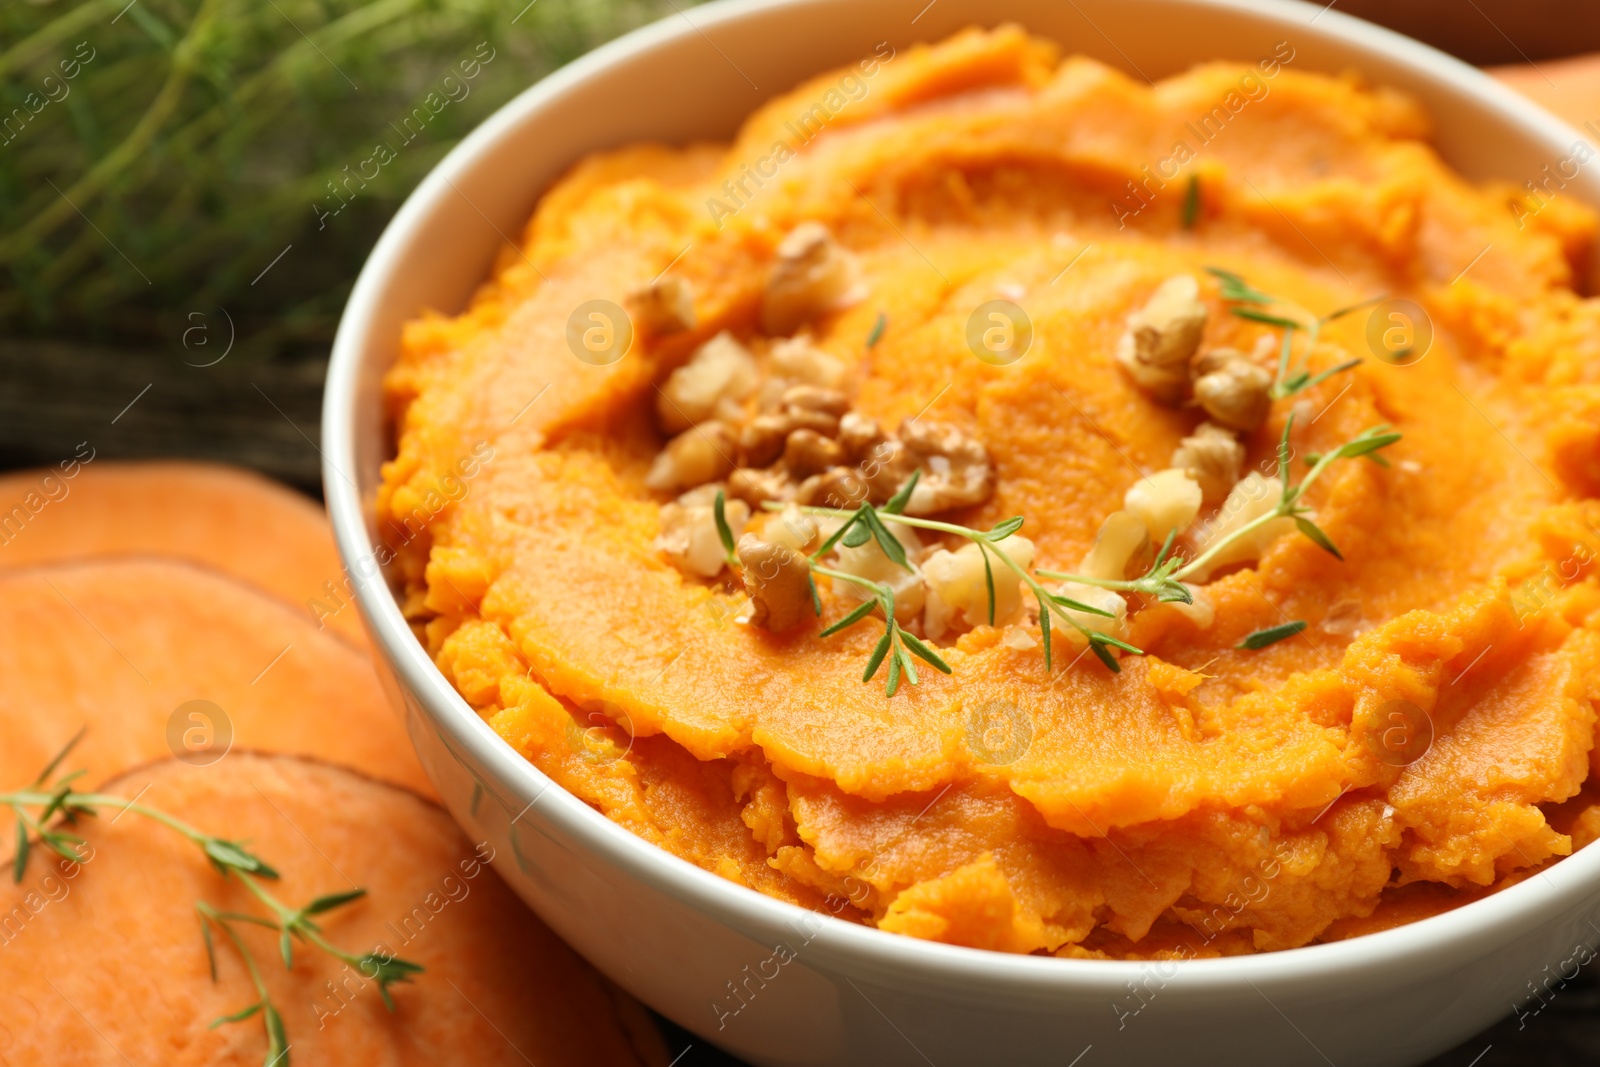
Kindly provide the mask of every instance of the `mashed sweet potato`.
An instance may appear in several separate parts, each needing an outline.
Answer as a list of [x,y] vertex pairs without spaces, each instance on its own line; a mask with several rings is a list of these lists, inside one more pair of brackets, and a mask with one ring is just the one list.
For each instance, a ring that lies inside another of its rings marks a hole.
[[[762,106],[730,145],[634,146],[587,158],[545,195],[518,249],[508,249],[466,313],[413,321],[387,383],[399,440],[378,501],[410,619],[449,680],[512,746],[561,784],[646,840],[755,890],[889,931],[1006,951],[1121,957],[1225,954],[1292,947],[1406,921],[1506,885],[1597,836],[1588,796],[1600,678],[1600,352],[1600,306],[1578,295],[1596,219],[1571,201],[1467,184],[1427,146],[1428,117],[1397,93],[1297,70],[1287,44],[1254,65],[1207,64],[1152,86],[1004,27],[896,53],[888,48]],[[992,493],[954,518],[979,530],[1021,515],[1039,567],[1073,571],[1136,479],[1161,469],[1203,417],[1191,402],[1159,403],[1117,364],[1119,338],[1159,284],[1179,274],[1199,279],[1207,345],[1253,353],[1274,326],[1232,313],[1208,266],[1316,316],[1381,296],[1415,301],[1426,317],[1393,319],[1383,303],[1325,323],[1312,367],[1364,362],[1274,401],[1263,425],[1243,435],[1247,468],[1275,478],[1275,445],[1293,414],[1293,470],[1378,423],[1404,433],[1379,459],[1341,461],[1308,496],[1342,561],[1292,530],[1202,585],[1208,613],[1132,597],[1116,673],[1062,645],[1047,672],[1035,624],[973,625],[939,643],[951,674],[928,669],[892,697],[861,674],[883,620],[819,637],[852,603],[837,583],[820,579],[824,618],[775,635],[742,621],[740,580],[687,575],[661,552],[664,504],[651,469],[667,438],[656,418],[666,376],[724,330],[770,362],[773,312],[762,291],[786,234],[821,222],[859,265],[860,291],[803,328],[815,347],[844,362],[853,409],[888,425],[933,417],[982,441],[994,470]],[[693,308],[672,330],[640,323],[629,351],[614,363],[575,357],[568,321],[589,300],[621,302],[666,271]],[[967,320],[992,298],[1024,308],[1032,342],[1014,362],[976,358]],[[1237,648],[1246,635],[1296,620],[1304,632],[1258,649]]]

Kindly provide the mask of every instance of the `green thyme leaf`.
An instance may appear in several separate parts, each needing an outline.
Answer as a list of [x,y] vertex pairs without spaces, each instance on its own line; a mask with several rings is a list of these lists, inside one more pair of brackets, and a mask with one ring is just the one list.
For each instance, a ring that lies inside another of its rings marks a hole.
[[288,1067],[289,1061],[288,1044],[281,1016],[277,1010],[271,1003],[263,1002],[263,1012],[269,1041],[269,1045],[263,1067]]
[[1218,279],[1221,284],[1221,294],[1224,299],[1235,302],[1266,304],[1274,302],[1272,297],[1253,288],[1239,274],[1216,267],[1208,266],[1203,269]]
[[21,810],[18,808],[16,825],[17,833],[16,851],[13,864],[13,877],[14,883],[20,883],[25,873],[29,857],[30,843],[26,825],[23,820]]
[[202,846],[206,855],[217,869],[225,874],[230,868],[267,878],[276,879],[279,873],[259,858],[246,851],[237,843],[218,838],[206,838]]
[[[218,1017],[209,1024],[209,1029],[214,1029],[224,1024],[243,1021],[252,1017],[263,1009],[263,1004],[258,1001],[236,1012]],[[213,970],[213,980],[215,980],[214,968]]]
[[55,755],[40,773],[33,783],[35,787],[41,786],[48,782],[62,762],[84,737],[88,727],[85,725],[78,730]]
[[948,675],[952,673],[952,668],[926,644],[913,635],[902,630],[899,637],[909,650],[943,673]]
[[904,485],[887,501],[881,510],[890,514],[902,514],[920,478],[921,472],[920,468],[914,470]]
[[735,540],[725,515],[725,494],[723,490],[719,489],[716,494],[713,505],[713,514],[718,535],[724,549],[725,556],[730,566],[737,566],[737,558],[735,552]]
[[987,621],[990,626],[994,626],[996,610],[996,593],[992,567],[987,550],[984,546],[982,541],[974,541],[978,546],[984,564],[987,599]]
[[1351,441],[1341,446],[1338,450],[1339,455],[1348,458],[1354,458],[1378,451],[1399,441],[1403,435],[1397,432],[1380,432],[1388,428],[1380,426],[1369,430]]
[[819,590],[816,584],[814,574],[808,569],[807,574],[808,586],[815,615],[820,618],[822,614],[823,607],[821,602]]
[[1045,668],[1047,673],[1051,670],[1053,654],[1050,615],[1050,607],[1043,595],[1036,592],[1036,597],[1040,608],[1039,622],[1044,653]]
[[1294,520],[1299,531],[1316,544],[1342,562],[1344,558],[1329,536],[1313,522],[1301,515],[1295,515]]
[[867,338],[865,347],[869,350],[873,349],[881,339],[887,324],[887,314],[880,311]]
[[1237,317],[1285,329],[1298,329],[1300,324],[1284,317],[1260,311],[1251,307],[1235,307],[1230,309],[1231,313]]
[[1120,673],[1122,669],[1117,659],[1099,642],[1093,639],[1093,633],[1091,633],[1088,647],[1106,668],[1114,673]]
[[864,522],[886,557],[906,571],[913,571],[903,546],[883,522],[874,509],[868,507],[863,513]]
[[1283,490],[1282,500],[1291,501],[1296,494],[1291,495],[1290,484],[1290,440],[1295,417],[1292,410],[1286,419],[1277,452],[1278,473]]
[[1388,297],[1381,295],[1357,303],[1337,309],[1321,317],[1320,321],[1324,323],[1331,322],[1344,317],[1352,313],[1375,305],[1384,301]]
[[862,677],[864,683],[871,680],[879,668],[890,648],[890,633],[886,630],[872,653]]
[[1097,607],[1057,594],[1048,594],[1051,601],[1064,608],[1074,610],[1101,617],[1110,618],[1115,617],[1113,613]]
[[1184,229],[1193,229],[1198,219],[1200,206],[1200,185],[1198,173],[1192,173],[1188,181],[1182,211],[1182,225]]
[[1016,533],[1024,524],[1024,517],[1016,516],[997,524],[983,536],[991,542],[1003,540]]
[[314,915],[329,911],[366,896],[368,892],[363,887],[346,892],[323,895],[314,899],[302,909],[303,914]]
[[1256,631],[1248,635],[1234,647],[1243,650],[1258,650],[1300,633],[1309,625],[1303,620],[1296,620],[1281,625]]
[[893,653],[889,658],[889,664],[886,685],[886,696],[892,698],[898,690],[901,678],[901,658],[898,647],[894,647]]
[[819,632],[819,637],[828,637],[845,629],[867,616],[878,604],[873,600],[869,600],[862,603],[838,621]]
[[[202,919],[201,924],[203,941],[207,956],[210,976],[213,983],[217,982],[217,969],[214,945],[209,923],[202,912]],[[213,1028],[218,1024],[212,1023]]]
[[1135,655],[1146,655],[1143,650],[1126,642],[1100,631],[1091,631],[1088,635],[1090,641],[1096,644],[1113,646]]

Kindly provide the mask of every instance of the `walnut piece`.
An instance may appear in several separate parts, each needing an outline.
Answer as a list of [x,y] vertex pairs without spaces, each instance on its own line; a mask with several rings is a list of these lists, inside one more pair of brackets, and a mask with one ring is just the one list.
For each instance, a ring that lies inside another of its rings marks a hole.
[[801,483],[796,494],[796,500],[801,504],[843,509],[854,509],[872,493],[870,487],[855,469],[843,466],[835,466],[824,472],[807,478]]
[[1123,510],[1133,513],[1145,523],[1150,539],[1159,544],[1173,531],[1181,534],[1198,516],[1202,500],[1202,492],[1197,482],[1184,470],[1173,468],[1139,479],[1126,491]]
[[1146,551],[1150,544],[1150,534],[1147,522],[1143,517],[1129,510],[1118,510],[1110,514],[1102,523],[1094,543],[1079,568],[1079,573],[1089,578],[1120,581],[1126,579],[1129,561]]
[[748,502],[753,506],[758,506],[765,501],[786,501],[796,497],[796,485],[781,471],[741,467],[732,471],[728,479],[728,495]]
[[795,227],[777,246],[777,258],[768,275],[761,303],[760,318],[763,331],[770,335],[788,335],[817,316],[847,305],[862,296],[860,269],[854,256],[842,247],[823,223],[808,220]]
[[[988,588],[982,551],[977,544],[968,542],[953,552],[942,548],[932,552],[921,565],[927,590],[924,611],[924,630],[929,638],[938,640],[954,629],[968,629],[988,622]],[[995,600],[994,625],[1002,628],[1022,617],[1021,580],[1015,573],[990,557],[990,570],[994,578]],[[997,546],[1026,570],[1032,565],[1036,547],[1029,539],[1013,535],[998,542]]]
[[1199,284],[1191,275],[1176,275],[1161,283],[1144,306],[1131,314],[1116,351],[1116,359],[1137,386],[1158,401],[1173,405],[1182,399],[1189,383],[1189,363],[1198,347],[1207,319],[1207,307],[1199,299]]
[[781,632],[789,629],[815,613],[810,591],[809,566],[805,557],[785,546],[765,541],[748,532],[739,538],[736,548],[738,558],[743,566],[745,586],[753,605],[747,621],[773,632]]
[[686,364],[675,369],[661,386],[657,406],[662,427],[669,432],[680,431],[714,417],[736,422],[742,416],[741,403],[757,388],[759,369],[754,357],[725,330],[701,345]]
[[821,473],[838,464],[843,458],[843,450],[835,441],[811,429],[801,428],[792,431],[786,439],[782,461],[792,477],[802,479]]
[[931,421],[909,421],[900,428],[899,437],[910,463],[923,472],[905,508],[905,514],[919,516],[982,503],[993,493],[994,473],[987,451],[980,442],[952,425]]
[[733,469],[734,441],[732,431],[721,422],[713,420],[692,427],[671,440],[655,458],[645,478],[647,488],[659,491],[672,491],[690,488],[721,479]]
[[[1274,510],[1283,496],[1280,480],[1252,471],[1236,484],[1206,530],[1198,545],[1198,552],[1202,553],[1246,524]],[[1226,565],[1256,560],[1280,537],[1295,530],[1292,518],[1280,517],[1270,521],[1231,544],[1193,577],[1200,582],[1207,581],[1215,570]]]
[[672,276],[664,276],[630,291],[624,298],[624,306],[638,328],[649,336],[658,337],[693,329],[696,324],[693,287],[685,280]]
[[[681,572],[699,577],[714,578],[720,573],[726,562],[722,543],[715,524],[714,511],[710,502],[700,502],[705,494],[685,494],[678,502],[666,504],[661,509],[661,531],[654,544]],[[724,514],[732,532],[737,536],[749,519],[750,510],[743,501],[731,500],[725,503]]]
[[844,385],[849,369],[844,361],[818,348],[804,334],[774,342],[767,359],[771,373],[792,383],[806,384],[837,390]]
[[1218,349],[1207,353],[1196,362],[1193,389],[1195,398],[1211,419],[1225,427],[1248,433],[1258,429],[1265,421],[1270,411],[1272,374],[1234,349]]
[[1201,424],[1193,434],[1182,439],[1172,455],[1171,466],[1186,471],[1201,487],[1203,503],[1208,506],[1214,506],[1223,500],[1239,479],[1245,456],[1245,449],[1230,430],[1207,421]]

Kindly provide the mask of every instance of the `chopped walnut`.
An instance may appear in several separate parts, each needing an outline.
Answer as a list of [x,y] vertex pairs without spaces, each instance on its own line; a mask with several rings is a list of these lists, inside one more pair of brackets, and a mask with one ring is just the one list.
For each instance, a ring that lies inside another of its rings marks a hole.
[[763,414],[757,416],[744,426],[739,435],[740,452],[744,466],[765,467],[775,462],[783,455],[788,440],[796,431],[805,430],[829,439],[837,431],[838,419],[821,411],[793,410],[777,414]]
[[792,412],[814,412],[838,418],[850,410],[850,400],[842,391],[811,385],[790,386],[782,396],[783,409]]
[[[709,501],[702,501],[703,495],[686,494],[677,502],[663,505],[660,513],[661,531],[654,544],[675,567],[687,574],[708,578],[717,577],[725,564],[724,548],[716,528],[713,507]],[[743,501],[732,500],[725,503],[724,514],[731,530],[737,536],[749,519],[750,509]]]
[[818,526],[815,520],[801,511],[792,503],[785,506],[782,512],[768,515],[761,532],[763,539],[801,553],[805,552],[818,537]]
[[1182,399],[1189,381],[1189,363],[1199,345],[1207,318],[1207,308],[1199,299],[1199,285],[1192,276],[1176,274],[1161,284],[1142,308],[1132,313],[1116,350],[1116,359],[1141,389],[1163,403],[1174,404]]
[[624,299],[626,309],[641,331],[651,336],[662,336],[693,329],[696,323],[693,288],[686,280],[673,276],[662,276],[629,292]]
[[826,226],[817,221],[806,221],[795,227],[777,246],[777,258],[768,275],[761,305],[760,318],[763,331],[771,335],[787,335],[817,316],[838,309],[860,298],[860,270],[855,257],[840,245]]
[[796,496],[796,484],[781,471],[743,467],[733,470],[728,479],[728,495],[748,502],[754,507],[765,501],[788,501]]
[[827,470],[838,464],[843,458],[843,450],[835,441],[813,430],[802,428],[793,431],[787,436],[781,461],[793,478],[802,479]]
[[1129,562],[1149,549],[1150,533],[1146,520],[1140,515],[1128,510],[1118,510],[1110,514],[1102,523],[1092,547],[1078,570],[1083,576],[1103,580],[1120,581],[1126,579]]
[[[988,622],[988,587],[982,551],[976,543],[968,542],[953,552],[941,548],[931,553],[921,566],[927,588],[924,611],[924,630],[929,639],[940,639],[953,629],[968,629]],[[991,557],[990,570],[994,578],[995,602],[994,625],[1002,627],[1022,617],[1021,580],[1015,573]],[[1025,569],[1032,566],[1036,546],[1029,540],[1013,534],[995,545]]]
[[843,509],[855,508],[872,493],[870,487],[855,469],[842,466],[836,466],[824,472],[807,478],[801,484],[796,494],[796,500],[801,504]]
[[1172,455],[1171,466],[1185,470],[1201,487],[1203,504],[1213,506],[1223,500],[1239,479],[1246,451],[1232,431],[1207,421],[1201,424],[1192,435],[1182,439]]
[[645,479],[645,486],[656,491],[671,491],[689,488],[721,479],[733,469],[734,440],[731,430],[719,421],[708,421],[688,429],[671,440],[656,457]]
[[788,630],[815,613],[810,591],[809,566],[806,558],[788,547],[763,540],[747,532],[737,542],[737,555],[743,567],[745,585],[753,603],[748,622],[774,632]]
[[839,389],[844,385],[849,369],[844,361],[814,346],[807,336],[799,335],[774,342],[768,357],[769,368],[773,374],[792,383],[807,384],[829,389]]
[[742,415],[742,401],[756,389],[760,370],[753,356],[725,330],[700,346],[686,364],[674,370],[662,385],[657,400],[658,412],[663,428],[670,432],[680,431],[714,417],[736,422]]
[[836,439],[844,450],[848,459],[853,462],[858,462],[868,455],[872,448],[884,441],[885,437],[876,420],[853,411],[842,414],[840,419]]
[[1152,541],[1160,543],[1173,531],[1181,534],[1198,515],[1202,500],[1202,492],[1197,482],[1184,470],[1173,468],[1139,479],[1126,491],[1123,509],[1139,517],[1145,524]]
[[930,421],[909,421],[901,426],[899,436],[911,464],[921,469],[922,475],[905,508],[905,514],[918,516],[983,503],[993,492],[994,474],[987,451],[980,442],[952,425]]
[[1234,349],[1218,349],[1207,353],[1195,362],[1194,397],[1214,421],[1226,427],[1248,433],[1258,429],[1270,413],[1272,377],[1268,371]]

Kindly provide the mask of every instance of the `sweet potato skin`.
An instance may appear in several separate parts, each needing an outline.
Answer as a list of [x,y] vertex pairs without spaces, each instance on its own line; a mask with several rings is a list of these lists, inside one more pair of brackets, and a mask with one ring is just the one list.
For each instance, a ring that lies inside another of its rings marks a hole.
[[[208,831],[242,839],[283,873],[270,889],[290,905],[362,884],[369,897],[322,916],[327,938],[357,954],[380,947],[427,968],[412,984],[392,986],[396,1012],[386,1013],[374,984],[325,955],[298,945],[292,970],[283,968],[271,930],[243,928],[286,1025],[294,1064],[481,1065],[665,1064],[664,1045],[633,1002],[615,990],[521,905],[488,865],[491,846],[469,842],[443,811],[413,794],[316,761],[237,752],[203,769],[169,760],[139,768],[109,785]],[[259,1019],[207,1029],[212,1019],[250,1004],[255,996],[238,954],[219,937],[216,982],[211,981],[193,901],[255,913],[261,909],[236,881],[218,876],[192,844],[143,818],[128,815],[88,820],[81,828],[92,852],[79,866],[36,857],[24,884],[0,886],[0,1065],[73,1064],[257,1065],[266,1045]]]

